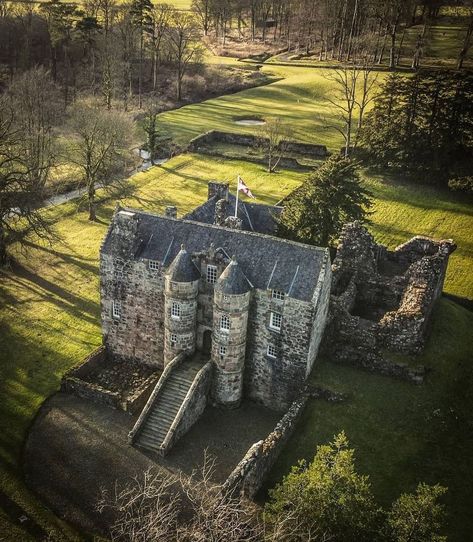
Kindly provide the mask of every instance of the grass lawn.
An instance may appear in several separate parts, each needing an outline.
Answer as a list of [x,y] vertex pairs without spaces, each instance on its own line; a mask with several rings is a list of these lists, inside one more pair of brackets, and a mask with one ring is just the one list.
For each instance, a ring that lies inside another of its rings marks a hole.
[[[333,97],[333,83],[325,78],[322,70],[282,66],[267,65],[262,68],[267,73],[280,78],[277,82],[243,91],[236,94],[224,96],[164,113],[159,116],[159,128],[164,134],[172,136],[179,143],[184,145],[197,135],[212,129],[238,132],[257,133],[258,128],[240,126],[234,123],[235,117],[254,116],[266,118],[279,117],[293,132],[292,136],[295,140],[326,144],[331,151],[338,151],[342,144],[340,134],[332,126],[341,126],[337,110],[327,99]],[[386,75],[378,74],[379,81]]]
[[[116,202],[110,199],[100,207],[99,223],[89,223],[73,202],[49,210],[57,219],[57,230],[63,237],[62,243],[52,246],[33,246],[27,255],[17,254],[19,268],[16,273],[3,273],[0,277],[0,366],[1,383],[0,424],[1,489],[25,509],[43,528],[54,528],[65,539],[73,539],[73,533],[47,513],[28,492],[21,480],[20,461],[22,444],[29,425],[43,400],[59,388],[61,375],[100,343],[97,259],[99,247]],[[458,379],[467,391],[467,381],[460,366],[468,346],[468,331],[473,323],[473,316],[451,303],[444,301],[437,312],[435,338],[428,350],[427,362],[441,367],[441,372],[433,372],[426,387],[416,387],[325,363],[315,376],[326,385],[351,390],[352,399],[345,405],[327,405],[317,402],[309,410],[298,434],[300,440],[292,444],[284,465],[278,467],[280,473],[299,456],[311,454],[316,443],[329,439],[338,428],[345,427],[365,464],[370,466],[376,491],[386,500],[423,472],[422,478],[429,479],[430,465],[434,465],[431,476],[443,481],[443,457],[438,446],[431,458],[425,450],[436,425],[430,425],[427,406],[439,402],[443,392],[454,388]],[[121,203],[157,211],[172,203],[183,214],[205,199],[208,180],[231,180],[234,189],[236,173],[240,173],[261,202],[274,203],[300,183],[304,177],[300,172],[286,171],[270,176],[262,166],[195,155],[182,155],[164,165],[132,177],[129,193]],[[457,272],[458,261],[472,269],[471,245],[467,245],[468,233],[473,230],[471,207],[460,204],[442,193],[382,183],[382,179],[371,176],[366,180],[377,198],[372,228],[380,239],[392,246],[416,233],[432,233],[442,237],[461,234],[462,243],[449,270],[447,289],[457,295],[473,297],[471,281],[466,272]],[[452,488],[451,495],[461,494],[465,485],[471,482],[460,463],[471,451],[460,445],[456,451],[459,476],[443,482]],[[412,426],[424,415],[425,431],[419,431],[411,440],[410,429],[404,427],[412,409]],[[12,533],[4,516],[0,516],[0,532]],[[441,442],[458,437],[445,429]],[[456,404],[463,396],[456,390],[450,399]],[[460,514],[463,509],[452,496],[455,513]],[[382,405],[390,416],[377,410]],[[424,471],[419,471],[419,463],[425,463]]]
[[356,464],[359,471],[370,476],[374,493],[383,505],[387,506],[403,492],[413,491],[419,482],[440,483],[449,488],[445,501],[448,514],[448,533],[450,542],[467,542],[473,540],[473,519],[471,513],[473,502],[471,463],[473,455],[473,427],[471,413],[473,406],[471,359],[471,331],[473,327],[473,313],[444,298],[436,308],[431,338],[425,351],[417,360],[432,369],[424,385],[418,386],[324,361],[317,366],[313,374],[313,383],[348,394],[346,402],[337,404],[311,400],[296,431],[278,460],[268,481],[268,487],[274,485],[301,458],[312,460],[316,446],[332,439],[335,434],[344,430],[356,452]]

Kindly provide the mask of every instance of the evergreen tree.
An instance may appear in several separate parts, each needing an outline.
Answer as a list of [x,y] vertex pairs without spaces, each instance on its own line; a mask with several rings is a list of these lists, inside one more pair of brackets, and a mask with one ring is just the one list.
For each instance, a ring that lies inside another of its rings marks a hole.
[[438,499],[446,492],[446,488],[439,485],[432,486],[422,483],[418,485],[415,494],[403,494],[393,503],[392,508],[387,517],[387,527],[388,533],[385,539],[395,542],[445,542],[447,539],[439,534],[444,514],[443,506],[438,503]]
[[358,165],[352,159],[335,156],[325,162],[321,167],[310,174],[302,186],[289,196],[284,206],[284,210],[278,224],[278,232],[280,236],[315,245],[326,246],[337,238],[343,225],[347,222],[366,219],[371,202],[371,194],[362,186],[358,172]]
[[300,462],[270,494],[270,499],[265,509],[266,519],[270,522],[276,522],[282,518],[287,522],[294,524],[294,536],[287,538],[288,542],[301,542],[307,540],[330,540],[334,542],[354,542],[373,541],[377,527],[379,512],[372,495],[368,478],[356,472],[354,464],[354,450],[350,449],[346,436],[342,431],[331,444],[318,446],[316,454],[311,464]]

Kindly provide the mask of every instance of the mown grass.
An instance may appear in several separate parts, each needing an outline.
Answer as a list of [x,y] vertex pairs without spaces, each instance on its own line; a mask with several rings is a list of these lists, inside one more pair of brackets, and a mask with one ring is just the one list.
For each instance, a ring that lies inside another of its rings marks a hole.
[[[212,129],[234,132],[257,133],[258,127],[243,127],[235,124],[234,119],[246,115],[266,118],[279,117],[292,131],[291,136],[294,140],[325,144],[332,151],[338,151],[342,144],[341,135],[336,129],[342,126],[338,110],[328,101],[334,97],[334,84],[324,76],[327,74],[320,70],[281,66],[264,66],[264,72],[280,78],[277,82],[230,95],[224,96],[164,113],[159,116],[159,128],[163,134],[170,135],[180,144],[184,145],[198,135]],[[378,74],[379,81],[383,80],[384,74]]]
[[473,313],[444,298],[439,303],[434,314],[432,333],[425,352],[415,361],[426,365],[431,370],[424,385],[418,386],[390,378],[370,374],[354,368],[334,364],[325,359],[315,368],[312,378],[314,384],[347,394],[346,402],[330,403],[319,400],[311,400],[295,433],[279,458],[267,483],[270,488],[300,459],[312,459],[316,446],[332,439],[334,435],[344,430],[356,452],[356,464],[359,471],[370,476],[373,490],[378,500],[386,507],[403,492],[413,491],[419,482],[439,483],[449,488],[445,501],[448,517],[447,531],[450,542],[466,542],[473,539],[471,459],[473,455],[473,428],[471,413],[473,407],[471,359],[471,331],[473,327]]
[[[100,205],[99,223],[89,223],[84,212],[77,212],[77,203],[71,202],[47,211],[56,221],[56,227],[63,240],[52,247],[33,244],[27,254],[17,253],[17,268],[12,272],[3,272],[0,276],[0,379],[1,383],[0,424],[1,489],[17,502],[44,527],[56,529],[64,539],[71,539],[74,535],[44,510],[24,487],[20,468],[21,448],[29,425],[44,399],[58,389],[62,374],[100,343],[98,272],[98,251],[115,205],[113,198]],[[346,369],[323,364],[316,374],[320,381],[328,385],[336,384],[351,391],[354,403],[335,407],[317,403],[308,412],[299,432],[303,441],[290,444],[286,465],[304,454],[312,453],[315,443],[331,437],[337,427],[345,427],[357,446],[361,443],[359,456],[368,448],[370,453],[364,461],[370,463],[377,492],[390,499],[389,481],[383,482],[383,474],[399,478],[398,488],[415,477],[419,461],[424,459],[416,454],[425,445],[428,427],[411,442],[408,429],[402,429],[400,441],[390,454],[383,435],[404,425],[408,406],[398,409],[407,394],[418,393],[423,402],[428,400],[432,385],[424,389]],[[234,189],[237,174],[241,174],[261,202],[274,203],[303,181],[303,172],[283,171],[276,175],[266,174],[263,166],[194,155],[182,155],[164,165],[135,176],[130,180],[128,194],[122,197],[122,204],[159,211],[171,203],[183,214],[205,200],[208,180],[230,180]],[[381,178],[369,177],[367,182],[377,197],[372,228],[390,247],[417,233],[436,232],[442,237],[459,227],[466,237],[473,230],[471,207],[459,205],[455,213],[452,198],[444,194],[386,183]],[[443,303],[436,319],[436,325],[440,332],[426,355],[429,364],[460,363],[468,346],[467,325],[472,325],[470,316],[455,305]],[[471,283],[466,275],[456,272],[457,264],[451,263],[447,285],[453,293],[472,296]],[[458,375],[450,366],[439,377],[433,377],[438,386],[451,387]],[[379,403],[384,397],[392,408],[386,422],[377,410],[376,391]],[[471,258],[461,246],[458,252],[471,267]],[[351,430],[352,417],[358,413],[370,413],[361,417]],[[449,482],[454,494],[462,489],[456,488],[457,479]],[[465,473],[464,484],[471,480]],[[406,390],[398,397],[398,390]]]

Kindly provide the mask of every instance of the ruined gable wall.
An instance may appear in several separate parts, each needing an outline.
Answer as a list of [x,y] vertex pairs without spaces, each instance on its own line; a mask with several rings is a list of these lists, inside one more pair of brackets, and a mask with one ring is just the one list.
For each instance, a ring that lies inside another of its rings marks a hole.
[[[300,391],[305,380],[307,361],[310,345],[310,335],[313,323],[313,307],[311,303],[300,301],[290,297],[282,301],[272,299],[270,291],[254,290],[249,315],[245,372],[245,395],[252,399],[276,410],[287,408],[293,399]],[[283,317],[281,333],[271,330],[269,326],[271,311],[281,313]],[[269,343],[274,344],[278,352],[276,359],[267,356],[267,347]]]
[[[101,290],[101,309],[103,338],[108,351],[118,360],[132,360],[161,367],[163,366],[164,315],[164,280],[162,270],[156,271],[150,271],[147,260],[136,261],[119,259],[102,254],[100,268]],[[112,316],[112,300],[121,301],[122,312],[120,320]]]

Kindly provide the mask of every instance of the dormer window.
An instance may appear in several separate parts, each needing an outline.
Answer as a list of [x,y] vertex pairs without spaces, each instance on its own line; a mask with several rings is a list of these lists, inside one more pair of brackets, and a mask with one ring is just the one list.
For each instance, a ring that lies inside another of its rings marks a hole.
[[270,314],[270,320],[269,325],[270,329],[274,330],[279,332],[281,330],[282,322],[282,315],[278,313],[272,312]]
[[120,319],[122,314],[122,306],[121,301],[115,300],[113,300],[112,303],[112,315],[114,319]]
[[149,260],[149,267],[150,271],[155,272],[159,271],[160,265],[159,261],[153,260]]
[[177,302],[172,302],[171,309],[171,318],[178,320],[180,319],[181,315],[181,305]]
[[206,275],[207,281],[210,284],[214,284],[217,280],[217,267],[213,265],[207,265]]
[[230,318],[226,315],[222,315],[220,319],[220,330],[223,332],[228,333],[230,329]]
[[272,299],[279,300],[284,300],[285,296],[285,294],[283,291],[279,290],[272,290]]

